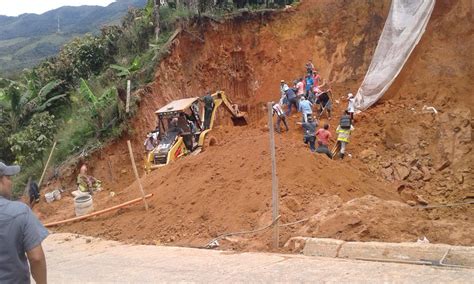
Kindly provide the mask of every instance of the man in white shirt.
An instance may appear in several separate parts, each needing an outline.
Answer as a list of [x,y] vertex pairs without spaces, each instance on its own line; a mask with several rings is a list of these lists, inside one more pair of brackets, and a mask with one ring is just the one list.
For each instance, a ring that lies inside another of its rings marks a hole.
[[276,132],[281,133],[281,129],[280,125],[283,120],[283,122],[285,126],[287,132],[289,129],[286,122],[286,117],[284,112],[280,104],[278,103],[273,103],[273,114],[277,114],[276,128]]
[[355,105],[355,98],[352,93],[349,93],[347,98],[348,100],[348,106],[347,110],[351,118],[352,123],[354,119]]

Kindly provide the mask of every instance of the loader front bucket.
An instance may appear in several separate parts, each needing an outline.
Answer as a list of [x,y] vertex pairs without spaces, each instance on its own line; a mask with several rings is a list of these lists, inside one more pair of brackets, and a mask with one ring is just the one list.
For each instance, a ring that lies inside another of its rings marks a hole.
[[232,117],[232,119],[234,126],[244,126],[248,124],[247,121],[246,117],[246,113],[245,113],[242,112],[237,115]]

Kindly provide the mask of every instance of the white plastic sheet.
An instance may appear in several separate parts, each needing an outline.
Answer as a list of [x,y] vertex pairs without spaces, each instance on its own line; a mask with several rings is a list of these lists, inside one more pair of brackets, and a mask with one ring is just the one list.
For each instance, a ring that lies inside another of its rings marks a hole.
[[400,72],[411,53],[421,38],[425,30],[433,10],[435,4],[435,0],[392,0],[391,8],[383,30],[370,65],[365,77],[356,95],[356,108],[359,110],[365,110],[379,100],[390,86]]

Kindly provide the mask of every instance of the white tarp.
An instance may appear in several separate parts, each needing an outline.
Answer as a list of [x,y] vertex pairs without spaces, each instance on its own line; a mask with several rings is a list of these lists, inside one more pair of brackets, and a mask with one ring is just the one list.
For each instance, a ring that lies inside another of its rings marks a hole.
[[391,8],[383,30],[367,73],[356,95],[356,108],[359,110],[365,110],[381,98],[400,72],[411,53],[421,38],[424,32],[433,10],[435,4],[435,0],[392,0]]

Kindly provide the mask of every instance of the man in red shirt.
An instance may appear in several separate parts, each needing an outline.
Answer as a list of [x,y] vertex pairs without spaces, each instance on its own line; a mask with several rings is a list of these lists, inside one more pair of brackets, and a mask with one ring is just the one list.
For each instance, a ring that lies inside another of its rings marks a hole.
[[321,128],[316,132],[316,136],[318,141],[318,147],[316,150],[317,153],[321,153],[326,154],[331,160],[332,158],[332,154],[328,147],[329,141],[332,136],[328,129],[329,129],[329,125],[326,123],[323,128]]

